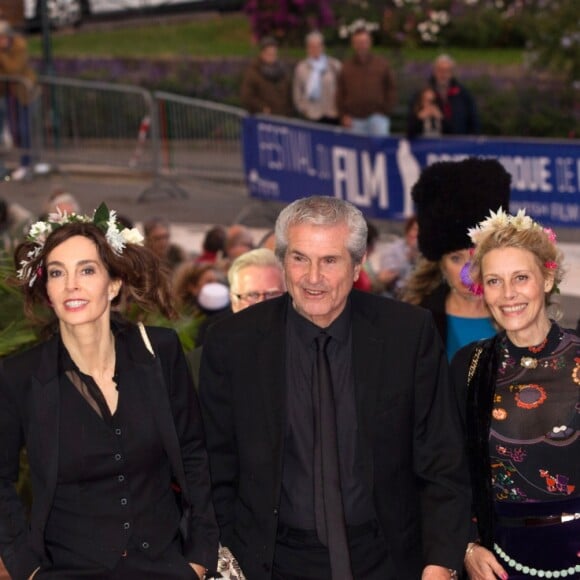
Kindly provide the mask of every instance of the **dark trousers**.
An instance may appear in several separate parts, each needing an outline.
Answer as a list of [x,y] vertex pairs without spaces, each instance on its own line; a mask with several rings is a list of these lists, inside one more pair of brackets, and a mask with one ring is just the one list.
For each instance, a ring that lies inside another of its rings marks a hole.
[[179,541],[174,541],[158,558],[151,560],[138,550],[129,547],[112,571],[107,568],[69,551],[61,548],[51,548],[50,552],[54,563],[47,567],[42,567],[33,580],[79,580],[83,579],[120,580],[198,580],[198,576],[186,560],[182,554]]
[[[277,580],[333,580],[330,571],[330,562],[327,548],[320,543],[314,531],[300,530],[295,530],[280,526],[277,538],[272,579]],[[388,553],[385,539],[376,522],[347,528],[353,573],[356,580],[391,580],[388,563]]]

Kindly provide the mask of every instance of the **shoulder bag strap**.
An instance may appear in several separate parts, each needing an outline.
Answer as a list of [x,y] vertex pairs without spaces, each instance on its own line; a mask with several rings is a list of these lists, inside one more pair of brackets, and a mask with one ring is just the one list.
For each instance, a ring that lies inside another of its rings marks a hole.
[[146,348],[151,354],[154,358],[156,356],[150,340],[145,327],[143,323],[140,320],[137,324],[142,338]]

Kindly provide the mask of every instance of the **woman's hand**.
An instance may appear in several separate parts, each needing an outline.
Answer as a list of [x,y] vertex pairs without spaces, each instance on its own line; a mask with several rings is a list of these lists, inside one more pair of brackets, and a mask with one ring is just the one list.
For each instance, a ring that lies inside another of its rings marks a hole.
[[207,570],[204,566],[194,563],[190,563],[190,565],[195,572],[201,580],[203,580],[207,571]]
[[499,563],[492,552],[479,544],[475,543],[470,543],[467,548],[464,563],[468,575],[471,580],[495,580],[499,578],[507,580],[509,576]]
[[451,573],[449,569],[441,566],[435,565],[427,565],[424,569],[422,573],[421,580],[449,580],[452,578]]

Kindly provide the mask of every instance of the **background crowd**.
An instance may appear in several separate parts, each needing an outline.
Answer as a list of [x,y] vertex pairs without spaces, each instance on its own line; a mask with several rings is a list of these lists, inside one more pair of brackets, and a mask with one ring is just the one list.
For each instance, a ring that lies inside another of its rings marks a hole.
[[[251,63],[244,76],[241,91],[241,104],[251,113],[284,116],[297,115],[309,121],[345,127],[358,134],[377,136],[390,135],[390,117],[397,103],[396,80],[387,59],[372,51],[372,35],[365,26],[353,30],[351,37],[352,55],[343,62],[325,54],[323,35],[319,32],[309,32],[305,41],[307,57],[297,63],[292,73],[279,58],[277,43],[271,36],[261,39],[259,56]],[[476,104],[468,89],[457,80],[454,73],[455,63],[449,55],[440,55],[433,64],[432,75],[408,105],[407,135],[411,138],[419,136],[435,137],[447,134],[479,134],[480,126]]]

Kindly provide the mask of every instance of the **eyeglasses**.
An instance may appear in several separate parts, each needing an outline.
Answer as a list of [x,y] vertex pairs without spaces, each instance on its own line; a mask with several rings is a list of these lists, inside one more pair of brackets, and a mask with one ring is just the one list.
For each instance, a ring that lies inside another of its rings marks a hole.
[[273,291],[259,292],[249,292],[241,294],[233,293],[233,294],[238,300],[246,302],[252,304],[256,303],[261,300],[267,300],[275,298],[280,296],[285,293],[280,290],[271,290]]

